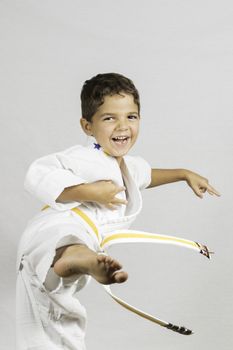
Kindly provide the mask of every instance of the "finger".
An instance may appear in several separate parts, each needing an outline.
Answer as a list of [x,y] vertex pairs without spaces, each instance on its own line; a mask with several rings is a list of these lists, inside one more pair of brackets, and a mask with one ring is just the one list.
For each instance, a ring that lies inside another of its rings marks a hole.
[[204,193],[207,191],[207,188],[201,187],[200,186],[200,190],[203,194]]
[[115,193],[117,194],[118,193],[126,190],[126,187],[122,186],[121,187],[117,187]]
[[111,201],[111,204],[118,205],[125,205],[129,202],[127,200],[118,198],[117,197],[113,197],[115,198]]
[[207,192],[212,195],[222,196],[221,195],[216,189],[215,189],[210,185],[208,183],[207,188]]
[[116,210],[117,209],[112,203],[108,203],[106,206],[105,204],[106,208],[107,208],[111,210]]
[[202,199],[203,197],[202,191],[198,188],[194,187],[192,187],[192,188],[194,192],[198,197]]

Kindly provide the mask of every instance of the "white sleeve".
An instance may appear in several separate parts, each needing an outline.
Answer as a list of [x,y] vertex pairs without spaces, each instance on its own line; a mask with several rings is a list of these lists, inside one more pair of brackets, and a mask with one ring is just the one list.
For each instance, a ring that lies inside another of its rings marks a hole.
[[33,162],[29,168],[28,172],[27,172],[24,184],[26,190],[45,204],[46,204],[57,210],[65,210],[70,209],[79,205],[79,202],[75,202],[57,203],[56,201],[57,197],[61,194],[66,187],[82,184],[87,182],[76,174],[70,169],[69,169],[63,164],[62,159],[65,157],[60,157],[59,154],[53,154],[41,158]]
[[134,179],[140,190],[142,190],[146,188],[150,185],[151,181],[151,167],[148,162],[143,159],[144,158],[133,156],[126,156],[126,162],[129,168],[130,172]]

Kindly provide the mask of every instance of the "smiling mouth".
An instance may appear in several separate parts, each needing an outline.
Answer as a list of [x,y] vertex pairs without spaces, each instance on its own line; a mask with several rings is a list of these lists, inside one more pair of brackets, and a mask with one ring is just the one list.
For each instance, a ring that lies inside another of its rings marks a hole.
[[114,143],[121,145],[126,144],[129,139],[131,138],[127,136],[117,136],[119,137],[114,137],[111,139],[115,142]]

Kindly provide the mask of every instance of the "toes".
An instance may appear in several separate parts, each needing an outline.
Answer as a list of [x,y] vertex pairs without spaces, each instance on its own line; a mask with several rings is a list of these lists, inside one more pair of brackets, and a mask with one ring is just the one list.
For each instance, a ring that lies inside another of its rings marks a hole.
[[110,266],[112,264],[113,260],[110,256],[107,256],[105,261],[105,265],[106,264]]
[[113,270],[121,269],[122,267],[122,266],[118,261],[114,259],[109,256],[103,255],[102,256],[101,254],[97,256],[97,258],[98,262],[102,262],[106,265],[105,266]]
[[118,261],[114,259],[109,256],[103,255],[102,256],[101,254],[97,256],[97,260],[99,265],[98,275],[102,275],[103,278],[103,274],[104,276],[104,283],[102,278],[100,280],[99,276],[96,279],[101,283],[107,284],[116,283],[121,283],[125,282],[128,278],[128,274],[127,273],[123,271],[119,271],[122,267],[122,266]]
[[113,261],[114,260],[110,257],[108,255],[104,261],[104,265],[107,273],[110,273],[111,269],[111,265]]
[[118,261],[114,260],[113,260],[110,266],[112,270],[118,270],[122,268],[122,266]]
[[100,262],[101,262],[105,263],[107,258],[108,258],[108,256],[100,254],[98,255],[97,256],[97,261]]
[[115,283],[121,283],[125,282],[128,278],[128,274],[126,272],[122,271],[118,272],[117,272],[113,275],[113,279]]

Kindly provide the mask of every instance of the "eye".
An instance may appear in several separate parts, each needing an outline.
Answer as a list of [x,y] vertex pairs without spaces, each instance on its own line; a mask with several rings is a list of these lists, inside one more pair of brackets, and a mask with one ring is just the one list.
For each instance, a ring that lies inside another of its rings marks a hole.
[[102,119],[105,121],[110,121],[114,120],[114,117],[110,116],[107,116]]
[[133,120],[137,120],[139,118],[138,115],[130,115],[129,114],[128,119]]

